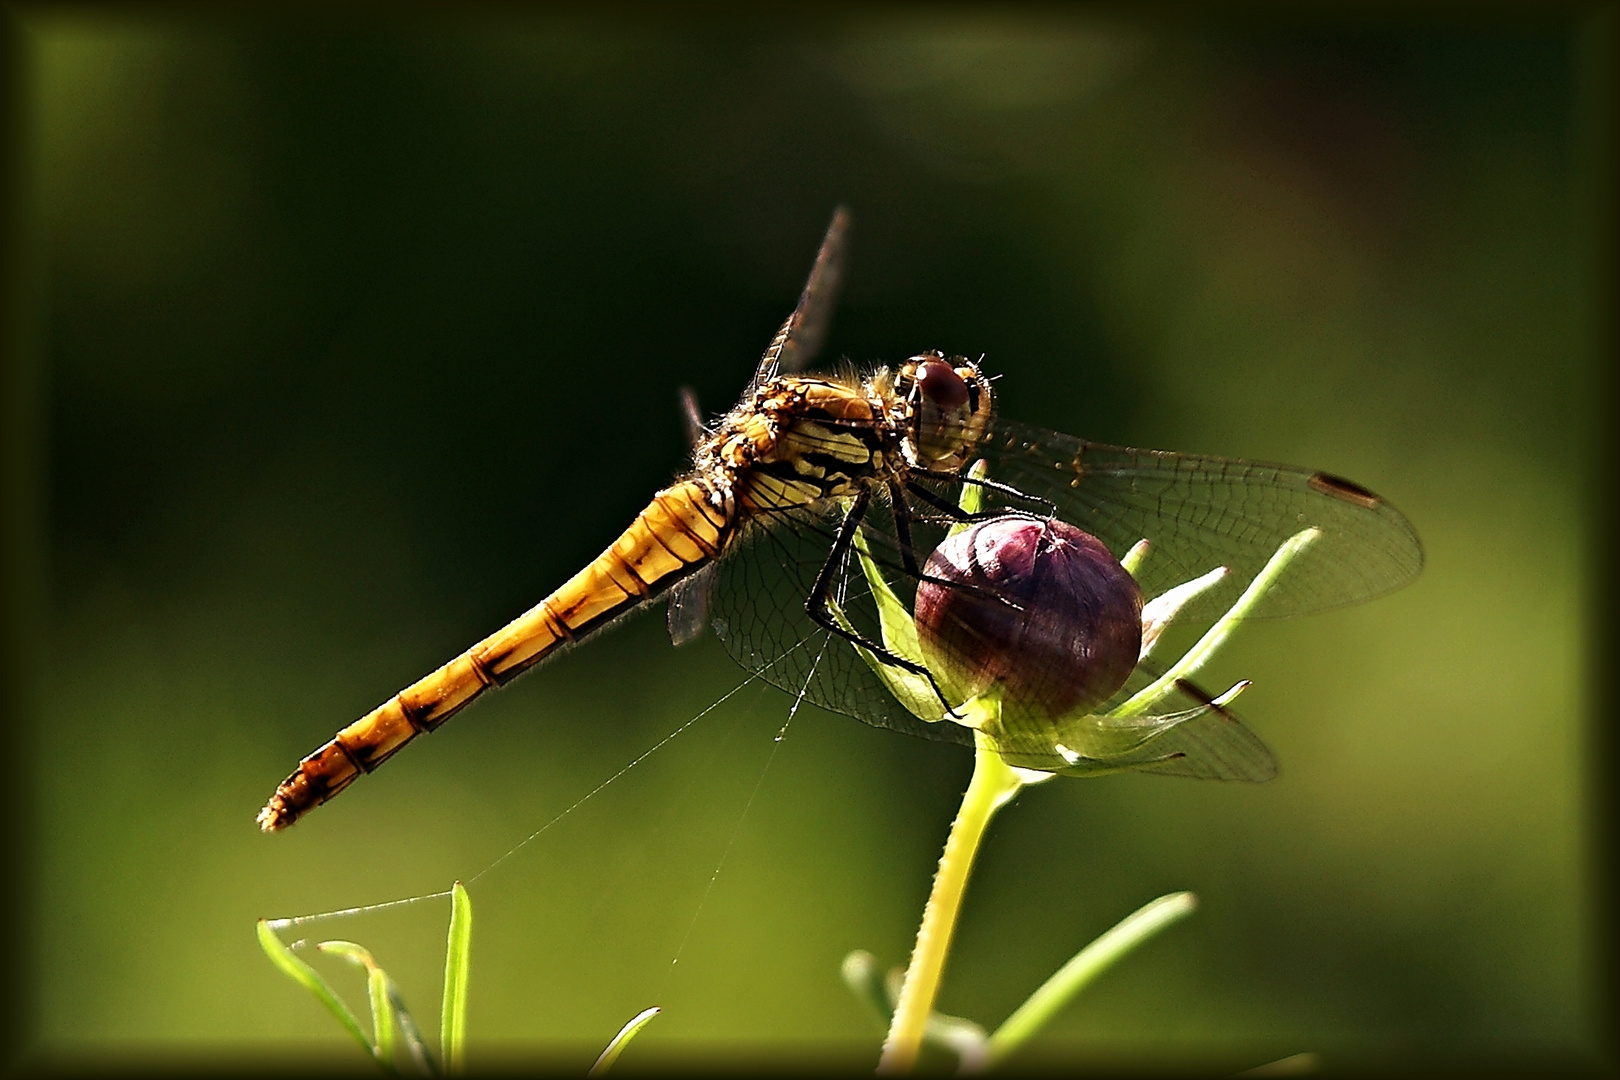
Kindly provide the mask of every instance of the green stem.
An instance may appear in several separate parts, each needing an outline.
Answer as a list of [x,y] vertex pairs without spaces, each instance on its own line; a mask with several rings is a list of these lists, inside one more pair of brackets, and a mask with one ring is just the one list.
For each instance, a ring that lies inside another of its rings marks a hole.
[[[947,839],[877,1069],[880,1074],[905,1074],[913,1069],[934,1004],[973,860],[991,816],[1020,790],[1024,782],[1003,761],[986,737],[976,733],[975,769]],[[971,702],[963,708],[999,715],[999,702]]]
[[1196,897],[1191,892],[1177,892],[1151,901],[1085,947],[1049,979],[1014,1012],[988,1040],[989,1065],[994,1066],[1022,1045],[1088,984],[1132,949],[1160,931],[1191,914],[1197,905]]

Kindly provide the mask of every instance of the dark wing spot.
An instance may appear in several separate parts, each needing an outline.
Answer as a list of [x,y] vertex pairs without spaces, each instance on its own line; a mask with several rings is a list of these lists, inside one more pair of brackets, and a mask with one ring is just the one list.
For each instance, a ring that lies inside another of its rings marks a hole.
[[1175,682],[1178,689],[1186,696],[1196,701],[1201,705],[1206,707],[1214,705],[1213,699],[1197,685],[1186,679],[1177,678]]
[[1176,683],[1177,688],[1186,696],[1196,701],[1203,707],[1208,708],[1224,719],[1235,720],[1233,714],[1222,705],[1217,702],[1204,690],[1189,680],[1177,678]]
[[1381,498],[1367,489],[1345,478],[1321,472],[1317,472],[1308,479],[1309,486],[1326,495],[1344,500],[1367,509],[1377,509],[1381,504]]

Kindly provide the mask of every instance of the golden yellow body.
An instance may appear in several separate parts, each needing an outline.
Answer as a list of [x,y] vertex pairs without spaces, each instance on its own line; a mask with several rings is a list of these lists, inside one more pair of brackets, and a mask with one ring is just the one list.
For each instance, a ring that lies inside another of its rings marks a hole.
[[731,516],[712,505],[710,488],[700,480],[688,479],[659,492],[618,539],[576,575],[526,613],[350,725],[310,756],[280,785],[257,819],[267,832],[288,826],[306,811],[333,797],[362,773],[369,772],[419,734],[431,731],[491,687],[504,683],[558,650],[644,601],[649,596],[718,555],[732,526]]

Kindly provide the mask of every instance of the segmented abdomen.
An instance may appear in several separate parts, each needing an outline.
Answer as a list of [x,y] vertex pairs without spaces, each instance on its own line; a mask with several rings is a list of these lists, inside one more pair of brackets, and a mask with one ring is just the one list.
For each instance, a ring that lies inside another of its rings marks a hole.
[[712,487],[699,479],[685,480],[659,493],[610,546],[570,580],[523,615],[347,727],[299,764],[261,811],[257,821],[266,832],[286,827],[307,811],[333,797],[359,775],[372,770],[416,736],[435,729],[487,689],[504,683],[561,649],[629,611],[717,556],[736,525],[728,503],[712,498]]

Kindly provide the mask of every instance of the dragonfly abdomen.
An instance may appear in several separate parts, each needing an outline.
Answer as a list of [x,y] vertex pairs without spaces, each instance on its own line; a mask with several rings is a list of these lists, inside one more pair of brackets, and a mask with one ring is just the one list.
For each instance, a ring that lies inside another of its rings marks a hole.
[[433,730],[492,686],[501,685],[568,645],[626,613],[714,559],[735,527],[733,506],[708,483],[695,477],[661,491],[611,546],[547,598],[457,658],[413,684],[338,733],[332,740],[302,761],[258,815],[264,831],[278,831],[338,793],[360,775],[373,770],[419,734]]

